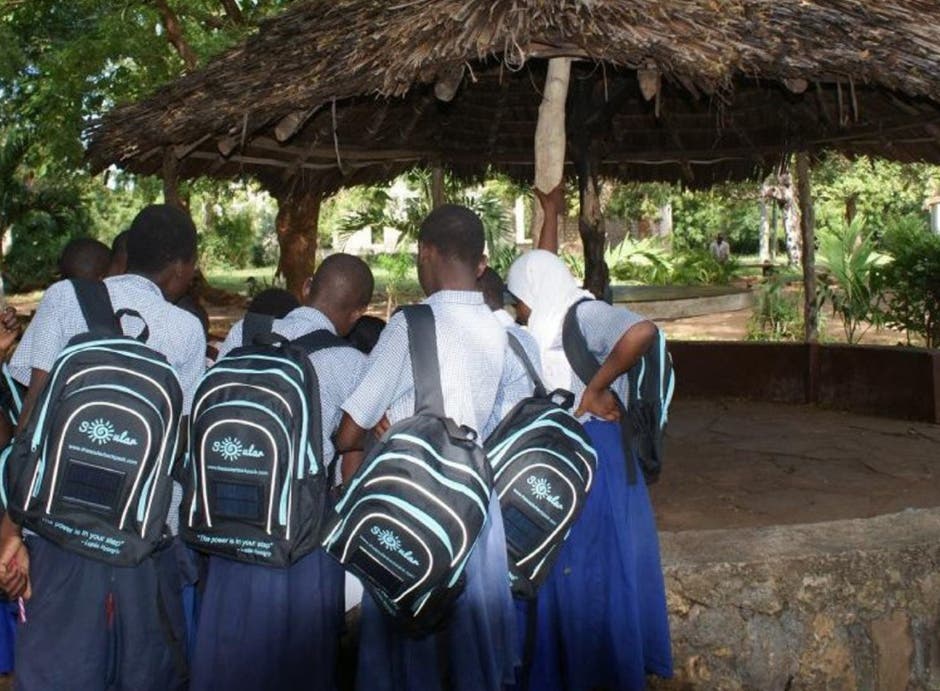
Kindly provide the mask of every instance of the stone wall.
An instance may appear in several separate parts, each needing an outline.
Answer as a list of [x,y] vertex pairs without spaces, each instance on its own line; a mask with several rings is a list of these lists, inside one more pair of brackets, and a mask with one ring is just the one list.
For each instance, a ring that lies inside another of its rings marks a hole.
[[867,519],[740,530],[691,531],[661,534],[676,671],[673,681],[651,681],[652,689],[780,691],[807,689],[833,689],[885,691],[940,689],[940,509],[914,510]]

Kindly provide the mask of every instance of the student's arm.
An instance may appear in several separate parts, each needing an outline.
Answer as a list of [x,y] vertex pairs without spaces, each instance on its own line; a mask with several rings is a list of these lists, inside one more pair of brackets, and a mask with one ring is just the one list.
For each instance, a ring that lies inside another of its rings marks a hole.
[[28,599],[31,595],[31,588],[29,576],[29,555],[22,538],[20,528],[5,513],[0,523],[0,589],[11,599],[21,597]]
[[652,344],[657,332],[655,325],[649,321],[642,321],[629,328],[619,340],[587,387],[582,397],[576,416],[580,416],[589,413],[605,420],[619,420],[620,414],[614,395],[610,390],[611,384],[620,376],[629,370],[644,354]]
[[341,471],[343,484],[346,485],[358,469],[364,458],[364,447],[367,430],[359,426],[348,413],[344,412],[343,417],[336,438],[336,447],[342,455]]
[[539,236],[537,248],[546,250],[558,255],[559,248],[558,225],[559,215],[564,213],[565,206],[563,182],[546,195],[535,187],[534,192],[542,207],[544,217],[542,226]]

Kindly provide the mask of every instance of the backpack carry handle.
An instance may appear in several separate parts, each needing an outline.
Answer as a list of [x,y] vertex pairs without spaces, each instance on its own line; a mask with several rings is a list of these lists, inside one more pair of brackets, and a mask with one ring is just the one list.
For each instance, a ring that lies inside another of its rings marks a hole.
[[444,407],[434,316],[430,305],[419,304],[401,308],[408,326],[409,344],[415,392],[415,415],[432,415],[442,418],[446,417]]
[[251,312],[247,312],[242,323],[242,346],[259,345],[273,345],[275,342],[262,343],[258,341],[258,337],[270,335],[272,333],[274,318],[273,316]]
[[123,330],[120,325],[121,319],[126,316],[138,319],[143,325],[141,332],[134,338],[140,342],[145,343],[148,341],[150,333],[149,327],[140,313],[136,310],[125,308],[117,311],[114,316],[118,323],[119,328],[123,334]]

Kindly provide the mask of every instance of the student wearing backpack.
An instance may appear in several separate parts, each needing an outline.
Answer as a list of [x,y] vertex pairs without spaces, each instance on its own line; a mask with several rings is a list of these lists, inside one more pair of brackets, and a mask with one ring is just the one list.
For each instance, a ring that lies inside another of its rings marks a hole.
[[[508,585],[505,539],[499,507],[494,494],[490,500],[487,520],[465,567],[465,588],[451,608],[442,631],[418,639],[408,638],[367,594],[363,597],[357,684],[363,690],[425,691],[446,688],[471,691],[497,690],[512,680],[516,661],[514,641],[514,611]],[[420,226],[418,249],[418,277],[434,316],[444,413],[456,423],[478,431],[477,444],[486,437],[503,369],[506,340],[505,331],[485,304],[476,282],[484,267],[484,233],[480,218],[464,207],[445,205],[433,211]],[[340,450],[362,451],[366,433],[387,415],[392,425],[415,414],[415,393],[406,316],[399,312],[391,318],[371,355],[362,381],[343,406],[345,413],[337,440]],[[362,458],[346,453],[342,475],[348,484]]]
[[[594,299],[581,289],[563,262],[554,253],[534,249],[515,261],[508,274],[508,288],[519,300],[517,312],[539,344],[547,388],[560,387],[575,392],[577,411],[598,455],[597,473],[584,508],[538,596],[536,636],[532,662],[528,670],[528,686],[531,690],[608,688],[626,690],[644,689],[646,673],[670,677],[672,666],[664,588],[655,522],[647,490],[636,458],[625,456],[620,425],[620,410],[613,391],[629,406],[625,372],[646,352],[656,335],[656,326],[635,313]],[[570,309],[575,305],[576,322],[592,353],[603,365],[587,386],[575,375],[563,349],[563,326]]]
[[[344,620],[344,570],[319,548],[284,568],[210,556],[198,628],[191,689],[254,689],[335,689],[339,642]],[[335,254],[325,259],[304,286],[303,304],[272,323],[271,332],[292,341],[318,331],[345,337],[370,304],[374,283],[370,269],[361,259],[345,254]],[[322,417],[322,458],[329,462],[335,455],[332,437],[343,415],[340,406],[357,384],[366,359],[362,353],[338,340],[337,346],[314,351],[309,355],[318,379],[319,401],[311,402],[311,410]],[[234,325],[220,349],[219,367],[225,367],[225,356],[243,343],[244,319]]]
[[[0,549],[0,586],[9,596],[26,598],[25,619],[18,631],[16,688],[49,691],[73,689],[184,689],[187,676],[176,549],[158,549],[136,566],[120,567],[70,551],[34,534],[22,539],[19,527],[4,516]],[[186,411],[204,366],[205,339],[198,319],[171,304],[185,293],[195,271],[197,232],[189,215],[169,205],[155,205],[144,208],[135,218],[127,235],[129,273],[104,280],[114,311],[132,310],[119,321],[125,335],[142,338],[147,329],[146,345],[166,358],[179,384],[181,410]],[[64,280],[49,287],[10,366],[14,376],[29,387],[21,422],[24,426],[60,353],[71,338],[89,330],[72,283]],[[174,526],[179,493],[175,491],[168,522]]]

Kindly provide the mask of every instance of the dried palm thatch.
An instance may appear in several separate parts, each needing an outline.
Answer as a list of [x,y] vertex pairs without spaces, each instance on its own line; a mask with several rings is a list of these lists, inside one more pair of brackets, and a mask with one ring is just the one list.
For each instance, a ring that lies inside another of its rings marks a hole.
[[577,58],[569,101],[569,130],[590,131],[590,152],[602,174],[631,179],[685,179],[692,185],[748,176],[775,163],[784,151],[831,148],[898,159],[940,161],[940,1],[927,0],[403,0],[307,0],[266,23],[242,45],[141,102],[117,108],[90,129],[89,160],[97,170],[114,163],[133,171],[153,174],[177,160],[181,177],[255,175],[273,189],[300,184],[326,193],[345,185],[384,179],[418,163],[439,163],[466,177],[482,174],[489,165],[526,181],[532,174],[532,142],[546,57],[565,55]]

